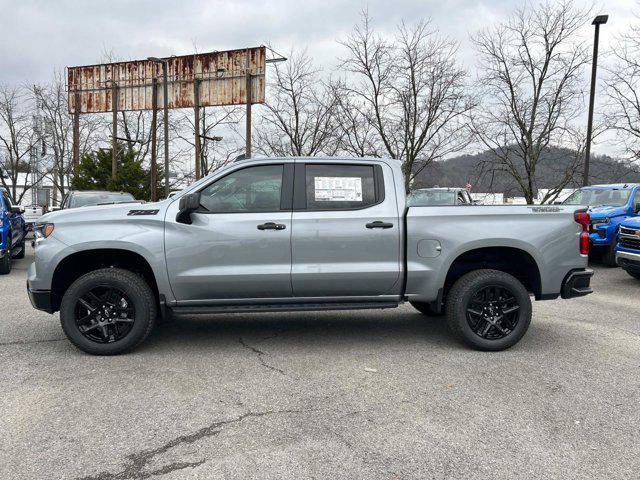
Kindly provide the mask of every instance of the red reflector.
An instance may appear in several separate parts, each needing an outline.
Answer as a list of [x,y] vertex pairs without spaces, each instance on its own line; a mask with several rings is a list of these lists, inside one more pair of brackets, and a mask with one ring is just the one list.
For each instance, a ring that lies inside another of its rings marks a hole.
[[589,250],[589,234],[586,232],[582,232],[580,235],[580,253],[584,255],[588,254]]

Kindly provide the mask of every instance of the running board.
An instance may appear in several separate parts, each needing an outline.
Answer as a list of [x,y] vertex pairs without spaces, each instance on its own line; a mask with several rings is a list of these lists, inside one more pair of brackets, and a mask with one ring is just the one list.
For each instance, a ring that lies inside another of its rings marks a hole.
[[197,306],[175,306],[169,307],[173,313],[180,314],[208,314],[231,313],[250,313],[306,311],[341,310],[370,309],[378,309],[395,308],[400,305],[396,302],[366,302],[364,303],[310,303],[298,304],[294,303],[276,304],[258,304],[236,305],[219,305]]

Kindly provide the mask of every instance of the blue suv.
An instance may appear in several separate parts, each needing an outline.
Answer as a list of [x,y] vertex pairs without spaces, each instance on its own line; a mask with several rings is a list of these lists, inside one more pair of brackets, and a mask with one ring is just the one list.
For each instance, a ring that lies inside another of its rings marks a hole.
[[620,229],[616,253],[616,258],[617,264],[621,266],[628,274],[635,278],[640,280],[640,217],[634,217],[626,220],[620,224]]
[[12,262],[12,258],[24,258],[25,250],[26,224],[22,216],[23,209],[19,206],[13,206],[6,189],[0,189],[0,274],[8,274],[11,270]]
[[628,217],[635,216],[640,212],[640,184],[612,184],[588,186],[578,189],[562,203],[572,205],[589,205],[590,223],[589,232],[590,244],[594,253],[602,253],[603,264],[616,267],[615,250],[620,223]]

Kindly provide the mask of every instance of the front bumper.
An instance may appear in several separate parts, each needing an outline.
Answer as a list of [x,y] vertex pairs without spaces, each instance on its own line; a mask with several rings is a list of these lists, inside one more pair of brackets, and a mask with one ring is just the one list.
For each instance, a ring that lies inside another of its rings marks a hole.
[[634,253],[622,250],[618,250],[616,253],[616,263],[624,269],[631,268],[640,270],[640,253]]
[[41,310],[51,314],[55,312],[53,312],[51,297],[51,290],[34,290],[30,289],[27,282],[27,289],[29,298],[32,305],[35,309]]
[[590,280],[594,273],[592,269],[583,269],[579,270],[572,270],[564,279],[561,290],[561,298],[566,299],[573,298],[587,295],[593,292],[593,290],[590,286]]

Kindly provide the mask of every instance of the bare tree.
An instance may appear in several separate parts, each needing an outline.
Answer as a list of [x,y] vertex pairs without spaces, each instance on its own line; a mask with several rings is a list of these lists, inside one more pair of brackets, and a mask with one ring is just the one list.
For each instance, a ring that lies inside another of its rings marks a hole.
[[16,203],[20,202],[28,189],[31,170],[31,150],[34,140],[32,121],[27,103],[28,99],[25,90],[19,87],[11,87],[1,86],[0,91],[0,183],[9,193],[12,200]]
[[481,32],[472,39],[477,51],[479,63],[478,94],[483,103],[474,118],[473,129],[480,142],[490,149],[493,155],[483,168],[491,173],[504,172],[515,180],[527,202],[532,204],[537,193],[536,175],[538,167],[548,147],[570,144],[577,149],[576,157],[565,162],[549,192],[541,201],[548,202],[556,198],[561,189],[575,182],[582,166],[583,136],[573,123],[582,111],[584,87],[583,67],[589,60],[585,46],[579,42],[578,31],[584,24],[587,12],[576,9],[570,1],[563,1],[523,7],[505,22]]
[[[201,140],[201,170],[202,176],[206,176],[227,163],[232,159],[244,151],[244,144],[240,146],[240,138],[235,129],[230,127],[237,124],[242,113],[242,107],[223,107],[207,109],[201,106],[200,116],[201,122],[200,128]],[[170,124],[174,137],[178,138],[187,146],[186,150],[187,154],[193,157],[195,146],[195,127],[193,114],[189,112],[182,115],[174,122]],[[186,162],[189,166],[189,179],[194,180],[192,164],[193,160]],[[223,136],[222,140],[212,140],[213,138]]]
[[605,80],[605,88],[607,100],[605,108],[605,123],[607,127],[615,132],[617,139],[622,146],[627,159],[638,169],[640,158],[640,25],[636,24],[626,33],[621,35],[612,51],[614,63],[607,71],[607,76]]
[[276,64],[273,70],[273,79],[269,82],[266,107],[268,111],[260,118],[260,125],[255,138],[256,150],[266,155],[283,156],[313,156],[321,154],[331,155],[335,154],[333,113],[335,109],[335,100],[330,87],[324,84],[320,78],[320,71],[314,67],[312,61],[305,51],[300,52],[291,52],[288,61],[282,64]]
[[[63,77],[56,73],[52,82],[46,85],[32,87],[32,91],[40,106],[44,127],[43,137],[48,151],[48,173],[55,188],[62,199],[69,188],[69,178],[72,172],[73,133],[73,118],[68,112],[67,93]],[[97,115],[80,115],[80,139],[79,148],[81,157],[97,145],[97,134],[104,130],[106,123]]]
[[474,105],[464,93],[467,72],[456,63],[457,44],[429,29],[429,22],[422,21],[412,26],[401,23],[392,42],[375,33],[365,11],[362,21],[342,43],[348,54],[340,66],[346,73],[339,96],[348,96],[350,100],[340,102],[339,124],[342,131],[341,147],[353,154],[367,153],[401,160],[407,189],[415,177],[429,164],[461,150],[469,144],[470,137],[465,120]]

